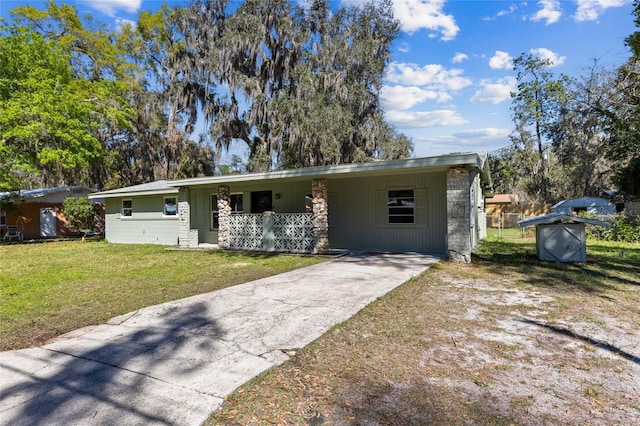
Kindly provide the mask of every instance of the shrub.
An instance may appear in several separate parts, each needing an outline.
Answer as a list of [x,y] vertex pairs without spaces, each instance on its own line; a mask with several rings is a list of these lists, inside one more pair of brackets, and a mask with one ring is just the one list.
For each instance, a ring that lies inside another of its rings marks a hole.
[[82,232],[84,237],[85,235],[93,230],[96,224],[96,214],[93,205],[89,202],[87,198],[70,197],[63,200],[64,215],[68,222],[68,228],[73,231]]
[[611,223],[610,227],[606,228],[597,226],[587,226],[587,236],[607,241],[615,241],[633,243],[640,243],[640,215],[622,212],[611,217],[610,221]]

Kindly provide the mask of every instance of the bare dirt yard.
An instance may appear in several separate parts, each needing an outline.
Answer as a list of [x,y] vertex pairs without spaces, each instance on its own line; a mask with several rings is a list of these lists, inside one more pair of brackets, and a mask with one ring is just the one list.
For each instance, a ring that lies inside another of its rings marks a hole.
[[292,359],[235,391],[206,424],[411,425],[631,425],[640,424],[640,247],[590,245],[588,263],[575,265],[538,262],[532,241],[505,242],[500,240],[483,244],[470,265],[444,261],[368,307],[305,348],[283,348]]

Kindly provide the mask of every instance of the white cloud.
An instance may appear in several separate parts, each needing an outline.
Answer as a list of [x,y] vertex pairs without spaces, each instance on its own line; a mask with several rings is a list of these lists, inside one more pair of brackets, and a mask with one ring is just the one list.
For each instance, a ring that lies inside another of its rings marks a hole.
[[481,88],[474,94],[470,100],[473,103],[488,103],[497,104],[511,99],[511,92],[515,92],[517,87],[517,79],[511,76],[497,81],[486,80],[482,80],[480,84]]
[[575,16],[575,21],[590,21],[597,20],[602,13],[604,13],[607,8],[624,6],[629,0],[576,0],[578,7]]
[[116,20],[116,31],[119,32],[121,31],[123,27],[128,26],[132,26],[130,27],[135,28],[136,24],[136,22],[131,20],[118,18]]
[[513,69],[513,58],[506,52],[500,51],[496,51],[494,56],[489,60],[489,64],[490,68],[495,69]]
[[537,21],[546,21],[546,25],[549,25],[555,23],[559,20],[562,15],[562,10],[560,6],[560,2],[557,0],[542,0],[537,3],[541,8],[530,20]]
[[385,109],[392,110],[404,110],[427,100],[435,100],[439,102],[445,102],[451,100],[451,96],[444,92],[439,92],[431,90],[425,90],[415,86],[383,86],[381,90],[381,99]]
[[140,9],[142,0],[80,0],[80,2],[103,13],[108,16],[115,16],[117,10],[123,10],[129,13],[135,13]]
[[458,69],[447,69],[438,64],[430,64],[420,67],[416,64],[394,62],[390,64],[386,78],[389,82],[407,85],[422,86],[434,90],[459,90],[472,84],[471,79],[462,76],[464,70]]
[[507,15],[512,13],[516,11],[517,10],[517,6],[515,4],[511,4],[508,9],[499,11],[497,15],[499,17]]
[[566,59],[566,56],[561,56],[554,52],[548,49],[544,48],[537,48],[535,49],[531,49],[530,52],[533,56],[539,57],[541,59],[548,59],[551,63],[551,67],[554,67],[563,64]]
[[410,46],[408,43],[405,42],[401,43],[397,50],[403,53],[408,53],[410,50]]
[[459,139],[487,140],[507,138],[509,137],[512,131],[510,129],[490,128],[484,128],[482,129],[475,129],[454,133],[453,136]]
[[416,112],[397,111],[387,111],[385,115],[386,119],[391,123],[396,125],[400,128],[422,128],[440,126],[448,126],[464,124],[468,122],[455,111],[451,110],[420,111]]
[[454,39],[460,30],[453,16],[444,12],[444,8],[445,0],[393,0],[394,12],[395,18],[399,20],[403,31],[410,33],[423,29],[434,31],[440,34],[440,38],[445,41]]
[[508,9],[504,9],[499,11],[495,16],[489,16],[482,19],[486,21],[491,21],[495,20],[500,17],[508,15],[514,13],[517,9],[518,8],[515,4],[511,4]]
[[511,131],[508,129],[488,128],[486,129],[479,129],[460,132],[453,134],[448,134],[434,135],[426,134],[422,130],[420,134],[412,135],[412,139],[414,142],[414,154],[418,157],[449,154],[453,152],[468,152],[493,151],[504,147],[510,145],[509,136]]
[[459,52],[457,53],[456,53],[452,60],[453,63],[460,63],[468,59],[468,55]]

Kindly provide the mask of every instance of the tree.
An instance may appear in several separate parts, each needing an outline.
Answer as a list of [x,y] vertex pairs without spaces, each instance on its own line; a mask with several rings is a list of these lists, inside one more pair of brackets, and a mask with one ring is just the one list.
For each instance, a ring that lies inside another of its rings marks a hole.
[[[607,120],[606,129],[609,135],[606,146],[607,156],[615,166],[615,180],[621,193],[628,199],[640,199],[640,188],[636,182],[640,182],[640,118],[640,32],[636,31],[624,41],[631,51],[631,56],[625,64],[619,68],[613,85],[615,92],[610,98],[608,102],[600,104],[601,110]],[[640,26],[640,1],[634,0],[634,11],[636,28]]]
[[129,41],[130,50],[141,71],[140,76],[144,90],[151,96],[142,96],[146,101],[136,109],[146,111],[146,115],[140,115],[142,127],[134,127],[135,131],[140,139],[145,140],[144,133],[152,122],[159,137],[147,140],[146,146],[158,166],[158,179],[164,179],[181,177],[185,160],[182,152],[197,153],[189,139],[198,118],[198,107],[202,100],[202,86],[199,84],[195,62],[201,52],[189,51],[184,34],[184,11],[179,8],[170,8],[165,5],[156,13],[143,12],[139,15],[137,25]]
[[[46,48],[64,57],[58,64],[65,67],[64,76],[58,75],[67,86],[57,83],[56,89],[60,92],[58,98],[50,98],[47,93],[42,95],[51,102],[43,109],[54,111],[60,109],[59,119],[41,122],[42,127],[48,132],[57,128],[76,129],[76,139],[80,133],[95,146],[94,156],[71,167],[57,167],[53,172],[40,164],[34,168],[44,176],[36,184],[45,185],[53,183],[64,184],[77,184],[81,182],[93,186],[101,187],[112,171],[107,169],[110,140],[119,137],[128,126],[132,111],[127,98],[131,84],[131,65],[117,44],[115,33],[106,30],[104,24],[97,23],[87,17],[83,23],[73,6],[63,5],[59,6],[49,0],[43,10],[28,6],[21,6],[11,11],[17,22],[13,27],[23,32],[25,36],[46,44]],[[51,64],[39,63],[31,50],[30,59],[35,62],[25,62],[25,68],[38,63],[52,72]],[[41,70],[35,69],[30,72],[36,79]],[[24,76],[14,76],[18,82],[24,80]],[[25,101],[16,95],[13,100],[19,102]],[[33,104],[32,108],[42,110],[41,105]],[[33,170],[21,180],[34,175]],[[38,114],[39,119],[47,114]]]
[[343,8],[331,13],[327,0],[314,0],[307,8],[295,7],[287,0],[247,0],[232,14],[224,15],[224,1],[202,1],[194,3],[188,14],[190,27],[197,30],[186,33],[187,51],[205,54],[200,74],[206,93],[211,93],[211,80],[228,90],[204,97],[206,118],[211,125],[211,136],[219,148],[228,148],[233,141],[243,141],[249,149],[247,169],[251,171],[268,170],[275,167],[296,167],[364,161],[374,157],[376,152],[408,152],[406,148],[382,150],[382,144],[397,141],[399,146],[406,145],[407,138],[390,139],[379,106],[379,92],[386,65],[390,57],[390,44],[397,34],[399,24],[393,19],[391,2],[371,3],[358,8]]
[[0,150],[2,157],[0,182],[5,186],[19,183],[24,175],[39,175],[45,184],[61,184],[77,175],[103,154],[101,145],[92,132],[97,128],[93,117],[105,112],[94,100],[100,94],[101,88],[88,81],[76,78],[69,64],[70,57],[60,44],[52,40],[46,40],[40,35],[14,25],[8,28],[0,28],[0,111]]
[[532,198],[542,202],[549,202],[556,201],[557,195],[553,194],[552,187],[549,155],[547,148],[549,141],[548,137],[552,130],[552,124],[557,116],[563,102],[567,99],[566,92],[566,78],[562,77],[558,80],[554,80],[549,68],[553,64],[547,59],[543,59],[527,54],[523,54],[514,60],[514,69],[517,74],[517,91],[511,94],[513,101],[512,107],[513,119],[516,129],[512,136],[512,140],[516,149],[521,150],[523,160],[524,176],[528,176],[527,191]]
[[65,218],[67,221],[67,226],[71,231],[83,233],[83,240],[86,235],[94,229],[97,222],[96,213],[93,204],[91,204],[87,198],[75,197],[68,197],[63,202],[63,209]]
[[611,189],[611,164],[605,157],[605,121],[598,107],[611,98],[610,72],[600,67],[595,60],[593,66],[585,70],[585,74],[577,79],[565,79],[564,97],[559,104],[559,107],[552,118],[547,131],[548,137],[551,141],[551,148],[562,170],[561,180],[557,181],[559,192],[567,198],[576,198],[586,196],[602,196],[606,190]]

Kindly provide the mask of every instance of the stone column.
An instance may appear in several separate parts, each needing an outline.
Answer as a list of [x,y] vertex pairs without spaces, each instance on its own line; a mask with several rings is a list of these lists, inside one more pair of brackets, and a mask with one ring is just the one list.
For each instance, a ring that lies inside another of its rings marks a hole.
[[231,213],[230,196],[230,186],[222,185],[218,187],[217,201],[218,219],[219,226],[218,231],[218,248],[225,249],[229,248],[229,221]]
[[315,241],[315,245],[313,251],[314,254],[323,254],[328,253],[329,249],[328,226],[328,215],[327,192],[328,187],[326,179],[314,179],[312,182],[312,190],[313,234]]
[[179,224],[178,245],[183,248],[193,247],[197,247],[198,243],[198,231],[190,229],[190,210],[189,191],[184,188],[180,188],[178,195],[178,218]]
[[471,230],[470,207],[470,193],[469,170],[461,167],[449,169],[447,175],[447,245],[448,255],[450,259],[467,263],[471,261]]

